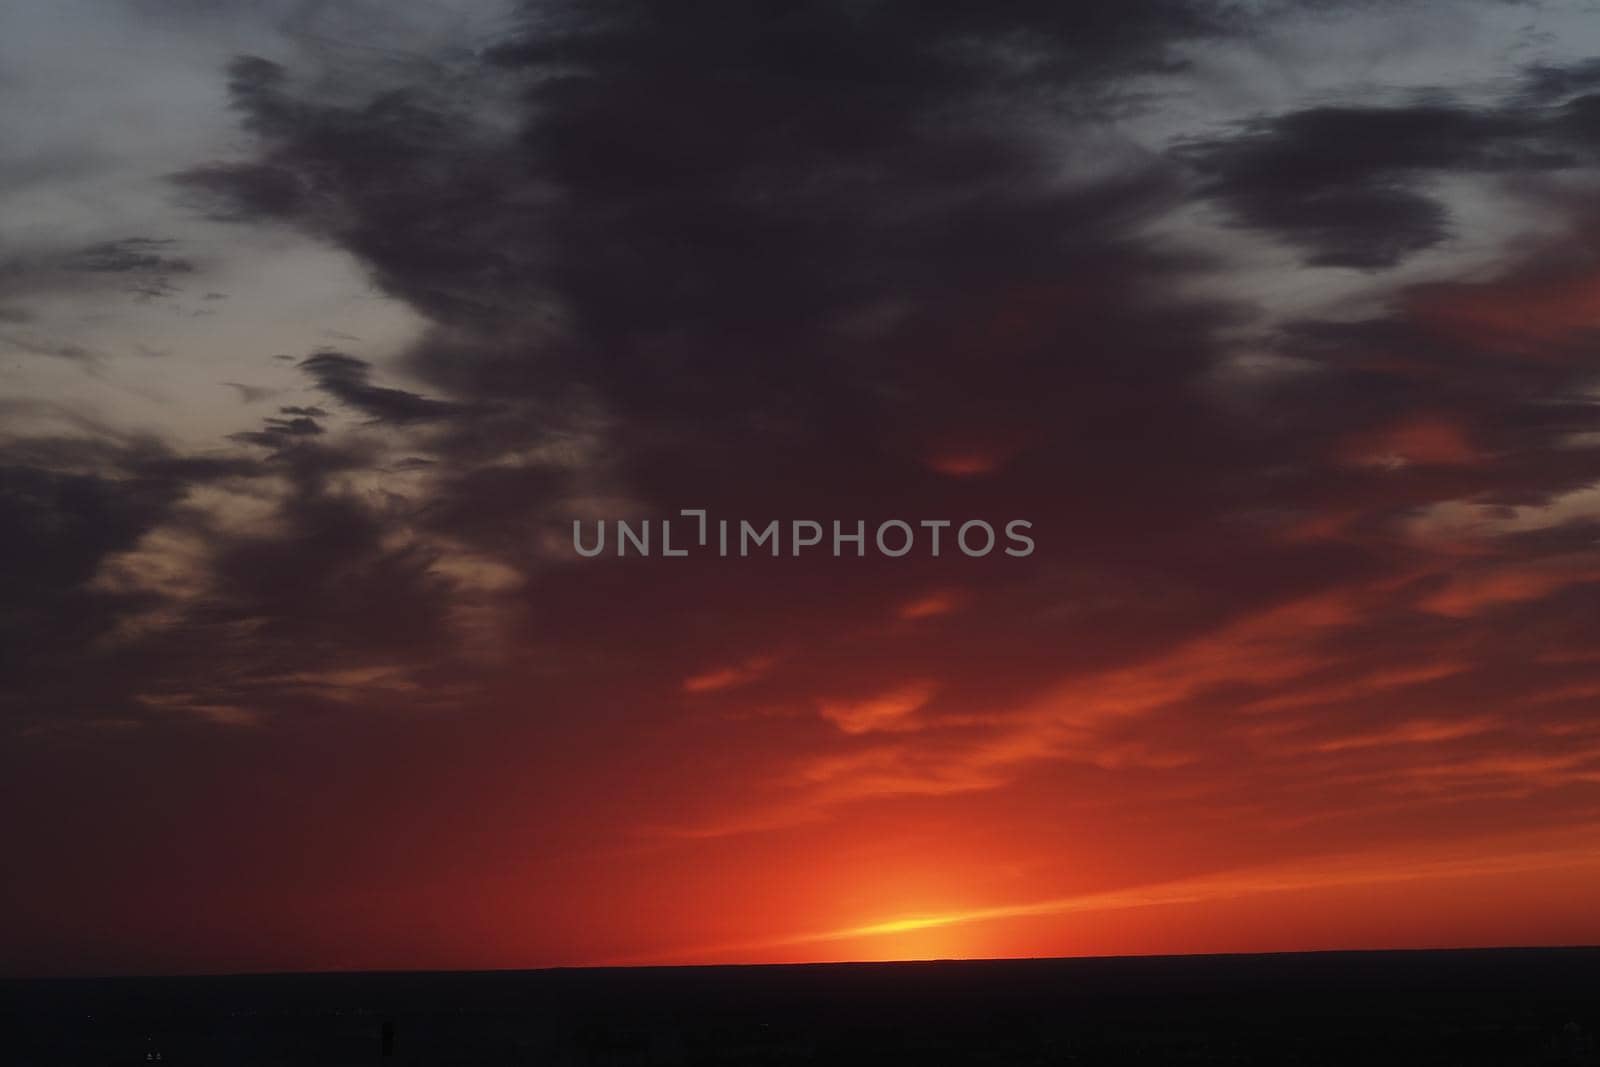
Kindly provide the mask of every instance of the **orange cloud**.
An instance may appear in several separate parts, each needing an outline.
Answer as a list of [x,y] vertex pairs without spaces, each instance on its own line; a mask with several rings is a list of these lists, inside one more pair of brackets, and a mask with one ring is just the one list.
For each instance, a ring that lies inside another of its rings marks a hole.
[[1457,466],[1473,464],[1481,459],[1481,454],[1471,444],[1465,429],[1458,421],[1440,415],[1420,415],[1401,420],[1379,430],[1358,434],[1346,439],[1339,448],[1339,459],[1347,465],[1390,468],[1415,465],[1430,466]]
[[1399,744],[1425,744],[1458,739],[1483,733],[1498,727],[1498,721],[1485,715],[1455,721],[1422,719],[1402,722],[1385,728],[1323,741],[1314,747],[1316,751],[1328,753],[1360,748],[1378,747]]
[[[690,831],[697,835],[745,831],[753,819],[762,826],[807,821],[843,804],[890,796],[939,795],[1001,789],[1026,765],[1055,760],[1105,768],[1171,769],[1189,764],[1195,757],[1176,743],[1112,737],[1124,724],[1203,693],[1211,687],[1235,683],[1284,683],[1329,666],[1329,659],[1307,647],[1310,639],[1362,617],[1356,595],[1338,592],[1299,599],[1218,628],[1153,660],[1067,680],[1021,706],[1008,709],[974,709],[947,724],[960,730],[926,733],[864,750],[803,757],[787,781],[793,793],[765,813]],[[911,717],[933,695],[929,683],[918,682],[864,701],[824,703],[821,713],[847,734],[910,733],[925,725]]]
[[1584,331],[1600,328],[1600,274],[1587,274],[1562,279],[1422,286],[1411,292],[1408,309],[1417,319],[1450,339],[1477,348],[1503,348],[1537,358],[1549,358],[1552,347]]
[[1253,711],[1271,711],[1358,700],[1392,690],[1426,683],[1459,674],[1471,668],[1466,662],[1439,662],[1370,672],[1360,676],[1330,684],[1304,686],[1252,702],[1246,706]]
[[920,681],[907,684],[865,700],[851,702],[825,701],[819,707],[820,714],[848,734],[858,734],[876,731],[896,731],[916,729],[921,725],[912,720],[912,715],[932,698],[937,688],[932,682]]
[[1539,600],[1564,587],[1600,578],[1600,572],[1590,568],[1563,570],[1552,568],[1507,568],[1464,573],[1452,577],[1444,588],[1422,599],[1419,604],[1422,609],[1437,615],[1462,618],[1477,615],[1487,610],[1507,604]]
[[946,591],[937,591],[907,602],[900,606],[896,612],[897,618],[904,621],[913,621],[948,614],[958,606],[959,598],[953,593]]
[[1001,449],[985,447],[957,447],[935,453],[928,458],[927,464],[933,471],[950,477],[963,478],[990,474],[1000,468],[1008,457]]
[[684,693],[701,694],[723,690],[746,684],[760,677],[768,671],[775,661],[773,657],[756,657],[739,664],[713,669],[684,679],[681,686]]
[[1555,753],[1504,751],[1450,761],[1436,761],[1410,768],[1408,774],[1415,779],[1437,781],[1443,789],[1459,795],[1461,786],[1452,783],[1462,779],[1483,779],[1502,783],[1551,788],[1578,783],[1593,784],[1600,783],[1600,745],[1592,744]]

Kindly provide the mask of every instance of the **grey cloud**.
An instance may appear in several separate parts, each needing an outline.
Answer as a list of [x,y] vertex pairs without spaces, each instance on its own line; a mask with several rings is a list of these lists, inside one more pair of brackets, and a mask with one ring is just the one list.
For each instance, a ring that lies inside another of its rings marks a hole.
[[324,434],[324,428],[312,418],[303,416],[289,418],[269,418],[265,420],[263,429],[255,431],[243,431],[230,435],[232,440],[274,448],[285,447],[297,439]]
[[1372,269],[1392,266],[1412,254],[1437,245],[1450,236],[1448,211],[1423,182],[1440,174],[1552,169],[1572,166],[1581,158],[1575,146],[1563,141],[1548,116],[1517,111],[1483,111],[1455,105],[1424,104],[1392,107],[1318,107],[1255,121],[1236,136],[1184,146],[1179,153],[1203,179],[1202,191],[1226,206],[1240,224],[1278,234],[1303,249],[1307,264]]
[[222,384],[237,391],[242,403],[251,404],[270,397],[280,391],[272,388],[256,386],[234,382],[224,382]]
[[89,246],[75,253],[68,262],[73,268],[86,271],[120,273],[188,273],[195,268],[187,258],[169,255],[178,242],[169,238],[130,237]]
[[1376,269],[1394,266],[1416,253],[1439,245],[1453,235],[1448,208],[1429,183],[1446,176],[1555,172],[1593,165],[1600,156],[1600,96],[1589,92],[1600,84],[1600,69],[1592,61],[1568,67],[1537,67],[1523,72],[1518,82],[1498,105],[1467,105],[1440,90],[1415,103],[1386,106],[1318,106],[1252,120],[1233,134],[1184,144],[1173,153],[1200,177],[1202,194],[1220,203],[1238,224],[1278,235],[1301,250],[1308,265]]
[[422,396],[408,391],[371,384],[372,367],[367,361],[340,352],[324,351],[305,358],[298,365],[312,376],[323,392],[378,421],[403,423],[454,417],[470,410],[465,406]]

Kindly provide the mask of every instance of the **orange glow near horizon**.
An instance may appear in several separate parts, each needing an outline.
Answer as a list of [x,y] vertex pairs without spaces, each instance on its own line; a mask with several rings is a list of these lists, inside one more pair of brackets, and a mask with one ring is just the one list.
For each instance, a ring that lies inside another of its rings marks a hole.
[[[1550,883],[1527,893],[1533,898],[1549,895],[1551,886],[1575,888],[1600,875],[1600,858],[1591,842],[1574,848],[1482,858],[1465,856],[1400,859],[1390,856],[1350,856],[1301,868],[1286,866],[1027,903],[981,906],[940,913],[910,913],[839,928],[745,943],[698,947],[655,956],[618,959],[617,963],[820,962],[915,960],[1237,951],[1253,950],[1248,943],[1230,950],[1225,942],[1196,941],[1186,948],[1147,943],[1134,932],[1141,924],[1136,912],[1176,912],[1199,909],[1231,916],[1254,911],[1264,927],[1280,924],[1310,898],[1345,898],[1370,907],[1376,902],[1372,890],[1398,887],[1412,902],[1396,913],[1415,923],[1420,916],[1408,913],[1419,906],[1460,913],[1460,902],[1493,885],[1502,889],[1536,875]],[[1264,940],[1254,950],[1279,951],[1365,947],[1429,947],[1454,943],[1450,936],[1419,922],[1412,936],[1376,944],[1333,927],[1319,939]],[[1024,939],[1036,939],[1040,929],[1059,928],[1062,919],[1079,919],[1078,941],[1016,940],[1019,930]],[[1566,893],[1566,908],[1581,909],[1581,894]]]
[[[209,906],[258,915],[258,925],[171,962],[169,969],[447,968],[971,958],[1600,942],[1588,887],[1600,881],[1600,823],[1554,804],[1600,783],[1600,744],[1579,721],[1542,715],[1593,700],[1596,658],[1579,644],[1542,646],[1542,667],[1562,681],[1518,696],[1520,719],[1462,686],[1479,668],[1459,638],[1437,638],[1428,656],[1390,656],[1341,641],[1400,611],[1449,635],[1471,630],[1485,616],[1593,580],[1582,559],[1512,582],[1473,558],[1474,571],[1389,575],[1241,613],[1121,665],[1093,663],[1006,700],[993,687],[992,663],[958,651],[889,672],[842,658],[824,685],[789,652],[736,652],[693,673],[666,670],[650,684],[679,708],[621,749],[604,720],[563,719],[564,736],[539,720],[419,719],[380,734],[378,722],[353,722],[319,739],[321,760],[295,772],[306,803],[286,807],[249,788],[260,749],[213,747],[210,806],[168,808],[189,833],[213,842],[241,880],[223,887]],[[172,911],[104,912],[110,942],[169,935],[183,924],[181,865],[152,869],[139,858],[162,827],[123,807],[104,848],[141,873],[148,900],[173,902]],[[952,593],[896,594],[859,623],[879,640],[930,641],[929,627],[959,625],[981,603]],[[289,847],[306,862],[298,885],[264,864]],[[275,827],[275,837],[233,838],[238,822]],[[326,915],[309,949],[300,935],[308,915]],[[384,746],[383,761],[346,760],[374,743]],[[108,791],[136,764],[107,764]]]

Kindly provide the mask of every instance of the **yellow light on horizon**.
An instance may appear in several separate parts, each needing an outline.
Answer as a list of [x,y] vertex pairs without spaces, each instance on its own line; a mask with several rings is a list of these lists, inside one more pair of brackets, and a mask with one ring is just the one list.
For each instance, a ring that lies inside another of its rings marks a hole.
[[956,914],[941,916],[929,916],[913,917],[860,926],[846,932],[841,936],[873,936],[900,933],[947,925],[962,921],[963,916]]

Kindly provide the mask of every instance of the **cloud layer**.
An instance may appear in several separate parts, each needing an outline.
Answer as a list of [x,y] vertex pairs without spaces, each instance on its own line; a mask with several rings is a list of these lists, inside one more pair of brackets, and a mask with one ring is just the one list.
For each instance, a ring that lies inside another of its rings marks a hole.
[[[17,970],[589,961],[704,945],[810,946],[802,930],[868,930],[907,910],[1026,919],[1035,901],[1120,900],[1139,885],[1230,885],[1265,867],[1298,893],[1340,855],[1380,857],[1328,888],[1385,884],[1382,857],[1593,823],[1600,779],[1600,660],[1592,651],[1600,569],[1600,425],[1596,425],[1595,65],[1553,49],[1474,58],[1426,88],[1370,85],[1356,68],[1316,73],[1338,89],[1237,97],[1229,71],[1289,65],[1293,34],[1370,25],[1369,12],[1177,3],[1059,5],[1020,0],[977,7],[894,3],[465,5],[379,49],[323,37],[375,16],[361,5],[287,5],[211,78],[229,136],[115,182],[160,193],[178,237],[93,216],[41,225],[0,262],[0,347],[18,366],[0,446],[0,647],[5,774],[45,818],[20,836],[40,874],[10,892],[6,960]],[[1038,549],[1028,558],[577,558],[572,520],[672,518],[684,507],[735,520],[1030,519]],[[133,4],[123,16],[152,33],[211,35],[244,17]],[[1459,942],[1514,937],[1537,886],[1446,936]],[[484,957],[473,920],[444,931],[409,924],[470,899],[515,958]],[[907,875],[861,901],[847,872],[874,847]],[[221,932],[168,951],[150,948],[197,906]],[[145,872],[148,898],[92,888],[117,861]],[[937,865],[983,873],[927,904]],[[783,849],[807,864],[803,887],[767,881]],[[120,841],[52,865],[53,839]],[[1304,925],[1279,942],[1242,926],[1236,945],[1312,944]],[[0,195],[31,196],[37,177],[0,168]],[[1070,930],[1039,926],[1039,951],[1076,951]],[[1496,34],[1496,8],[1461,3],[1461,17]]]

